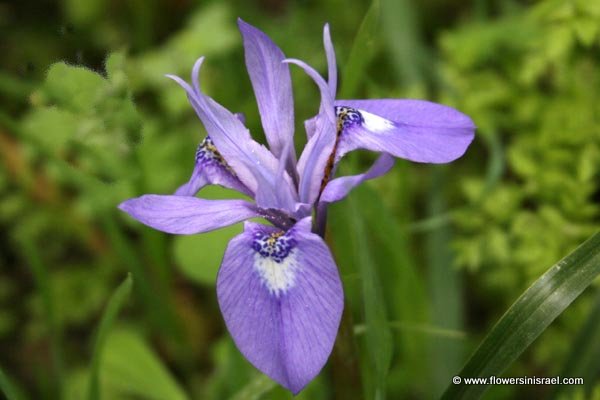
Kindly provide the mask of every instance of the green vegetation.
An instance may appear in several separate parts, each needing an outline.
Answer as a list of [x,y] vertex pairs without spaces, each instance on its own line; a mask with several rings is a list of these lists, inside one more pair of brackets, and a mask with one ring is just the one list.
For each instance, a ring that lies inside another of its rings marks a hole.
[[[345,202],[331,206],[328,239],[339,265],[347,301],[343,332],[325,369],[297,399],[476,398],[485,390],[489,399],[519,398],[600,399],[600,293],[596,277],[600,270],[600,81],[600,2],[584,0],[543,0],[535,3],[513,0],[401,0],[143,2],[102,0],[41,2],[31,0],[0,5],[0,23],[3,27],[0,81],[0,389],[7,399],[170,399],[292,399],[291,395],[255,370],[236,349],[219,314],[214,284],[224,247],[240,226],[200,236],[176,237],[151,230],[116,210],[118,202],[145,193],[170,193],[190,176],[197,144],[205,134],[182,90],[162,75],[172,73],[187,77],[196,58],[204,54],[203,89],[234,112],[243,112],[256,139],[264,140],[236,26],[238,16],[267,32],[287,54],[325,70],[320,29],[329,21],[340,67],[341,91],[346,98],[423,98],[454,106],[472,117],[478,127],[476,139],[464,157],[449,166],[418,165],[400,160],[389,174],[356,190]],[[452,376],[584,376],[584,386],[451,386]],[[314,84],[297,68],[293,68],[298,148],[304,144],[303,121],[317,112],[319,96]],[[357,152],[339,166],[344,173],[363,171],[375,156]],[[231,191],[210,187],[200,194],[210,198],[232,197]]]

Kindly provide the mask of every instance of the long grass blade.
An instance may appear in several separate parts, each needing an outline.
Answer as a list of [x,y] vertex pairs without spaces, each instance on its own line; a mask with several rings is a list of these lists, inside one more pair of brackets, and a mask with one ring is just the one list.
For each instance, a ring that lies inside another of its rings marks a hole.
[[478,347],[458,376],[463,379],[463,384],[449,386],[443,396],[444,399],[477,399],[487,390],[487,385],[464,385],[464,379],[468,377],[482,377],[499,376],[539,335],[543,333],[555,318],[563,312],[600,273],[600,232],[598,232],[567,256],[552,267],[528,288],[508,310]]
[[126,278],[114,292],[109,300],[99,325],[95,341],[91,364],[88,397],[91,400],[99,400],[101,397],[99,381],[99,369],[102,353],[108,332],[109,332],[117,316],[131,292],[133,281],[131,274],[128,274]]

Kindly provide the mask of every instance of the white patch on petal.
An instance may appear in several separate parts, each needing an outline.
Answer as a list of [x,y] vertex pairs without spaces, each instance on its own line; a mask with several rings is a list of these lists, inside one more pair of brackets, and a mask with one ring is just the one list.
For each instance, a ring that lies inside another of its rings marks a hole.
[[373,132],[379,133],[383,133],[391,130],[395,128],[394,122],[363,110],[358,110],[363,118],[363,127]]
[[296,274],[299,269],[297,253],[297,249],[292,249],[283,260],[278,262],[274,258],[255,253],[254,258],[254,266],[258,273],[263,283],[272,295],[278,296],[283,293],[294,287]]

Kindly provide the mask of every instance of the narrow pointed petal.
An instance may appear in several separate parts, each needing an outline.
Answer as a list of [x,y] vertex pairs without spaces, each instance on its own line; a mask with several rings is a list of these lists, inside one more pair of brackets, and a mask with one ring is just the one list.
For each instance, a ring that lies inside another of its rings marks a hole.
[[281,62],[286,58],[284,54],[278,46],[263,32],[238,18],[238,24],[243,38],[245,53],[245,60],[257,101],[264,131],[272,153],[278,158],[282,156],[282,150],[287,149],[290,166],[295,167],[295,152],[293,146],[286,146],[287,143],[293,143],[294,123],[293,96],[289,66]]
[[208,135],[199,145],[195,157],[195,166],[189,181],[183,185],[179,187],[175,193],[176,195],[195,196],[200,189],[209,184],[214,184],[238,191],[251,197],[255,196],[237,177],[235,173],[232,169],[225,161],[216,148]]
[[327,172],[327,166],[332,160],[336,139],[335,124],[326,116],[320,115],[315,122],[315,132],[308,141],[300,157],[298,164],[298,170],[300,178],[298,193],[300,201],[306,203],[314,203],[318,197],[323,179]]
[[338,125],[343,126],[337,157],[338,159],[348,152],[359,148],[381,152],[386,152],[395,156],[417,162],[436,163],[446,163],[454,160],[463,155],[474,137],[475,126],[469,117],[450,107],[422,100],[381,99],[383,100],[336,100],[336,113],[339,119]]
[[392,168],[395,162],[394,158],[385,152],[378,158],[366,173],[350,176],[345,176],[334,179],[327,184],[320,198],[320,202],[327,203],[337,202],[347,196],[353,188],[364,182],[364,181],[376,178],[385,174]]
[[298,194],[301,202],[306,203],[313,203],[317,198],[319,194],[323,177],[328,173],[327,168],[336,143],[336,119],[333,106],[334,102],[334,98],[327,83],[314,69],[302,61],[294,59],[289,59],[284,62],[292,63],[297,65],[304,69],[307,74],[312,78],[319,88],[321,96],[321,104],[319,114],[313,122],[309,122],[306,126],[309,139],[300,157],[298,164],[298,172],[300,177]]
[[323,36],[324,46],[325,48],[328,67],[328,84],[332,97],[335,98],[337,90],[337,65],[335,52],[331,38],[329,24],[325,24],[324,29]]
[[260,216],[256,206],[243,200],[209,200],[186,196],[166,195],[157,195],[151,194],[127,200],[119,205],[120,209],[144,224],[161,231],[176,234],[192,234],[206,232],[233,224],[254,217]]
[[329,250],[321,238],[310,232],[310,218],[305,218],[284,234],[275,228],[247,222],[244,232],[229,243],[217,278],[217,292],[219,304],[227,327],[240,351],[257,368],[295,394],[302,390],[320,371],[331,353],[339,325],[343,308],[343,292],[336,266]]

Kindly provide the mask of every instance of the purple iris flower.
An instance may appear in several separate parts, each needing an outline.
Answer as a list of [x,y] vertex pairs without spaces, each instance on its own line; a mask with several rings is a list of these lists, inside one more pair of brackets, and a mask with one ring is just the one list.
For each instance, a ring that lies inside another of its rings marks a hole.
[[[327,24],[323,33],[329,69],[328,83],[312,68],[299,60],[287,60],[282,51],[262,32],[239,19],[245,50],[245,60],[257,101],[269,149],[253,140],[241,115],[233,114],[200,90],[199,75],[203,57],[194,65],[190,84],[175,76],[169,76],[182,86],[208,134],[196,150],[196,163],[191,178],[172,195],[149,194],[123,202],[119,208],[146,225],[172,234],[197,234],[260,216],[271,224],[245,222],[244,232],[232,239],[227,247],[217,278],[217,297],[227,327],[239,349],[254,366],[294,393],[298,392],[319,373],[331,353],[343,310],[343,291],[338,271],[330,251],[319,232],[323,231],[326,205],[344,198],[351,189],[365,180],[380,176],[392,167],[394,156],[419,162],[446,163],[461,156],[473,138],[475,127],[468,117],[448,107],[420,100],[335,100],[337,76],[334,52]],[[297,160],[293,142],[294,126],[293,99],[289,63],[298,64],[314,79],[321,91],[321,105],[318,115],[305,123],[308,137],[307,145]],[[332,179],[338,162],[344,154],[356,149],[365,149],[383,153],[365,174]],[[209,184],[220,185],[240,192],[253,200],[206,200],[195,196],[202,187]],[[313,210],[317,222],[312,224]]]

